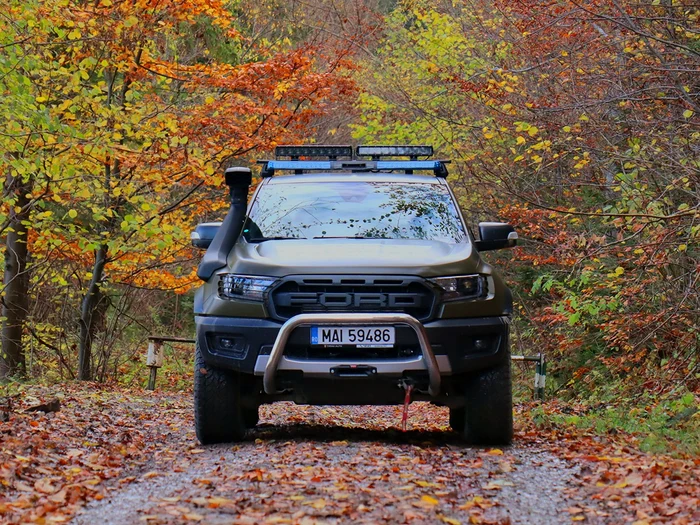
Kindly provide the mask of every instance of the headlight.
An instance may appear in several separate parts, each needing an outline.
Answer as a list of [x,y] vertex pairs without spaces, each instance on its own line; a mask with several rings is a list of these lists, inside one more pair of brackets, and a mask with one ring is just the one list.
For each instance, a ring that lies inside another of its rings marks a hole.
[[248,276],[232,274],[225,274],[220,277],[219,286],[219,294],[222,299],[241,299],[255,301],[263,301],[265,292],[273,285],[276,279],[268,277],[256,276]]
[[427,280],[440,287],[443,291],[442,301],[448,301],[478,299],[482,299],[488,296],[488,282],[486,277],[482,275],[468,275],[470,276],[447,277],[429,279]]

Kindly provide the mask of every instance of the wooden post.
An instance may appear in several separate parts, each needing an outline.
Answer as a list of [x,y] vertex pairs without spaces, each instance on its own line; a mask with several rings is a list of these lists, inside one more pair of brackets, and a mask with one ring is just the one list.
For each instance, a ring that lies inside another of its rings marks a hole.
[[146,364],[150,369],[149,378],[147,388],[149,390],[155,390],[155,386],[157,373],[157,369],[163,366],[164,353],[163,346],[163,342],[170,342],[188,344],[195,344],[195,339],[183,338],[164,336],[149,336],[149,341]]
[[150,372],[147,389],[151,391],[155,390],[155,386],[157,371],[157,367],[152,366],[154,367],[150,367]]
[[147,357],[147,366],[150,367],[150,372],[147,390],[155,390],[155,386],[157,371],[158,368],[162,367],[163,362],[162,341],[157,339],[154,339],[149,342]]

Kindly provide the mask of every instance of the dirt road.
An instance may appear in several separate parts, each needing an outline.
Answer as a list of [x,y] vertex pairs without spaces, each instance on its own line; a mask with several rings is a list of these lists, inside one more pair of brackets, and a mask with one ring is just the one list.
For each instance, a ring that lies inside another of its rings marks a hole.
[[420,403],[411,406],[410,431],[399,432],[400,407],[303,407],[285,403],[262,408],[260,424],[244,444],[199,447],[189,427],[164,437],[171,445],[164,446],[148,466],[110,486],[104,499],[90,503],[72,522],[81,525],[100,523],[177,523],[185,521],[212,523],[487,523],[558,524],[586,518],[586,523],[623,521],[624,509],[606,507],[602,501],[592,502],[577,484],[581,468],[536,444],[535,440],[518,437],[514,445],[504,450],[465,447],[447,428],[447,410]]
[[[578,409],[553,400],[544,404],[517,406],[514,446],[503,449],[466,447],[448,427],[448,410],[423,403],[410,405],[409,432],[400,432],[401,407],[308,407],[282,403],[261,408],[261,421],[242,444],[200,447],[193,432],[191,391],[146,391],[126,387],[71,383],[59,386],[31,386],[13,398],[11,411],[6,407],[8,421],[0,422],[0,523],[73,523],[81,525],[155,523],[330,523],[564,524],[573,522],[646,525],[662,523],[685,525],[700,523],[700,459],[640,453],[638,437],[618,431],[604,435],[572,425],[556,425],[542,413]],[[46,413],[26,410],[57,395],[61,411]]]

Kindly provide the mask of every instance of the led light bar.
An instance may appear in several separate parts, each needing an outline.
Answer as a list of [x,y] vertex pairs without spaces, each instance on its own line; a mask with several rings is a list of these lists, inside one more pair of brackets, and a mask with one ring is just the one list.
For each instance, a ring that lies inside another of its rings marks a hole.
[[352,158],[353,155],[352,146],[307,145],[299,146],[285,145],[276,147],[275,154],[278,159],[281,157],[289,157],[296,160],[300,157],[323,157],[331,159],[342,157]]
[[357,156],[384,157],[391,157],[406,156],[414,158],[421,156],[427,156],[429,157],[433,155],[433,146],[421,146],[357,146],[356,150]]
[[356,172],[381,171],[389,171],[400,170],[412,174],[414,170],[423,171],[432,171],[437,177],[446,178],[448,173],[446,163],[450,161],[438,160],[410,161],[404,160],[394,160],[338,161],[322,161],[271,160],[267,161],[260,161],[264,166],[261,174],[264,178],[274,176],[276,171],[294,171],[299,174],[308,171],[333,171]]

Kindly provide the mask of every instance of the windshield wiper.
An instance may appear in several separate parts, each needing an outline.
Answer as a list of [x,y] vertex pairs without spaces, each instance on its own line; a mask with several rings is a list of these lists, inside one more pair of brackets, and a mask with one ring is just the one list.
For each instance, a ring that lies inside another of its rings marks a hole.
[[379,237],[357,236],[316,236],[312,238],[315,239],[386,239],[386,237]]
[[270,240],[300,240],[304,238],[297,237],[275,236],[272,237],[253,237],[249,239],[249,242],[262,242]]

